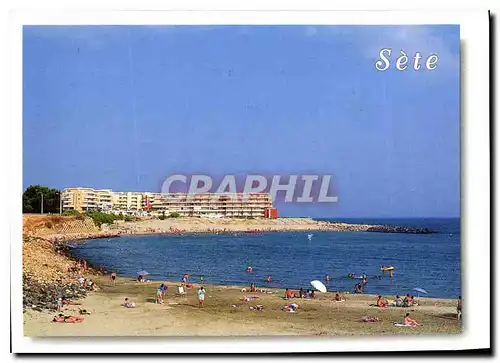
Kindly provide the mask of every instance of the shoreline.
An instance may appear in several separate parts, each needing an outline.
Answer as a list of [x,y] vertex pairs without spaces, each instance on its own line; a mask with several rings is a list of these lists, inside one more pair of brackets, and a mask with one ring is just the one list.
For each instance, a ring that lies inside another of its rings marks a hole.
[[[144,218],[133,221],[117,221],[111,224],[104,224],[98,227],[90,218],[82,215],[76,216],[44,215],[23,215],[23,235],[48,238],[56,242],[63,241],[102,238],[110,238],[122,236],[137,235],[172,234],[231,234],[238,233],[257,234],[277,232],[357,232],[380,233],[425,234],[438,233],[424,227],[413,227],[401,226],[336,222],[317,220],[310,218],[247,219],[206,219],[190,217],[184,218],[173,218],[161,220],[153,218]],[[25,229],[26,224],[31,226]]]

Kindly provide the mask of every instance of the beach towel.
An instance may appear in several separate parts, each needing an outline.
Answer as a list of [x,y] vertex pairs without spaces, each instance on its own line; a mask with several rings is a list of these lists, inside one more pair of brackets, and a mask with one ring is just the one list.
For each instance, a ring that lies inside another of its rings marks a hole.
[[404,323],[398,323],[396,322],[392,324],[397,327],[415,327],[417,326],[402,324]]

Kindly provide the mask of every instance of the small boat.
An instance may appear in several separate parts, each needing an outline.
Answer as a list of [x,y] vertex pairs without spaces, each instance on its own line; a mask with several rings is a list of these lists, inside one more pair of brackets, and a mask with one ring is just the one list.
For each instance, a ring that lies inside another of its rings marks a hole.
[[383,271],[388,271],[393,270],[396,268],[393,266],[382,266],[381,269]]

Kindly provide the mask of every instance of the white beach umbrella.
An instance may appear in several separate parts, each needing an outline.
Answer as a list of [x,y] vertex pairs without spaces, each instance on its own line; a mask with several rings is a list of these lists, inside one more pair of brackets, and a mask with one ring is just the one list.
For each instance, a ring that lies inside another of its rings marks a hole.
[[325,293],[327,292],[327,288],[326,287],[322,282],[318,280],[315,280],[310,282],[313,287],[319,291],[323,293]]

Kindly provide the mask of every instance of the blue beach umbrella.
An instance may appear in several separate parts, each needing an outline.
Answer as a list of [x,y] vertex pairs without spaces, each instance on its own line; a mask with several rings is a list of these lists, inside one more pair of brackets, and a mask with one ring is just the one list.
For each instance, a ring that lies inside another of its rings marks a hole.
[[144,276],[149,275],[149,272],[148,272],[144,270],[137,272],[137,275],[140,276]]
[[[427,291],[422,288],[418,288],[419,287],[411,289],[414,291],[417,291],[419,293],[427,294]],[[417,298],[419,298],[419,294],[418,293]]]
[[425,294],[427,294],[427,291],[421,288],[416,287],[418,288],[414,288],[411,290],[415,291]]

